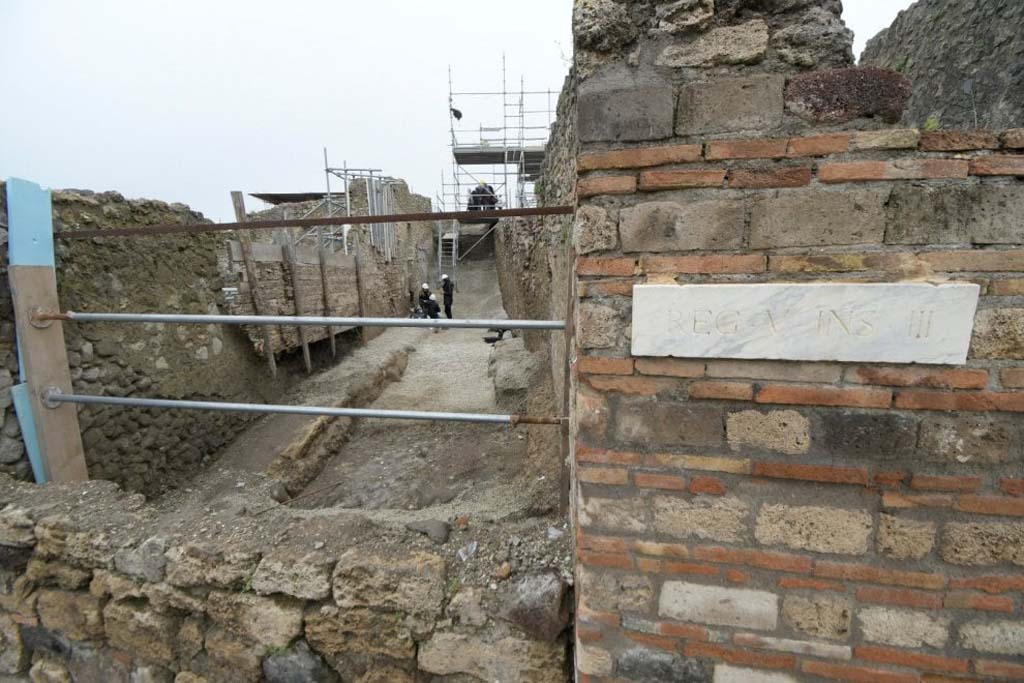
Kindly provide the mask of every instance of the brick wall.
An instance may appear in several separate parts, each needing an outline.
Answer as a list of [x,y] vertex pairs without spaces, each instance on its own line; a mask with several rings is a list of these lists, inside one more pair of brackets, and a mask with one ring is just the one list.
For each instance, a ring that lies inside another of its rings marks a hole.
[[[865,681],[1024,680],[1024,628],[1021,616],[1024,556],[1024,390],[1024,132],[918,131],[883,127],[899,118],[909,90],[904,80],[886,71],[856,69],[799,72],[822,64],[784,61],[776,38],[805,15],[765,9],[764,52],[732,61],[757,11],[734,15],[721,8],[745,3],[690,3],[711,13],[698,31],[669,36],[633,13],[627,17],[641,29],[599,57],[580,49],[580,8],[602,4],[582,1],[577,6],[577,59],[599,64],[580,84],[577,235],[585,246],[576,262],[575,475],[578,574],[577,665],[582,681]],[[893,281],[975,281],[983,290],[966,367],[631,357],[632,287],[639,284]],[[721,60],[695,68],[651,68],[664,54],[686,54],[719,44]],[[712,41],[717,30],[739,42]]]

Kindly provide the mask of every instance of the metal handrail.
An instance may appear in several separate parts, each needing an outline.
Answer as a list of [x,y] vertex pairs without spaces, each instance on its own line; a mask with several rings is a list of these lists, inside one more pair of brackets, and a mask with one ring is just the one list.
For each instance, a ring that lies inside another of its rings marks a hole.
[[106,396],[67,394],[51,387],[43,397],[46,405],[53,409],[62,404],[103,405],[144,408],[155,408],[272,414],[283,414],[359,418],[398,419],[422,421],[438,421],[516,425],[523,424],[538,424],[559,425],[567,420],[562,417],[409,411],[263,404],[181,400],[112,397]]
[[37,327],[45,327],[54,321],[136,323],[191,324],[205,325],[210,324],[261,326],[364,327],[376,327],[395,328],[399,327],[420,328],[554,330],[565,330],[565,321],[543,320],[465,319],[461,320],[435,319],[342,317],[217,315],[167,314],[58,312],[37,310],[32,312],[31,323]]

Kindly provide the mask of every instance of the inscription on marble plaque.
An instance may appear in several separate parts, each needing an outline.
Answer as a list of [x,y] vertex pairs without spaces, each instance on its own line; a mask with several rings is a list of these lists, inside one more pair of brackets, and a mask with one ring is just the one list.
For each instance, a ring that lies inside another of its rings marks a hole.
[[869,284],[812,283],[790,284],[640,285],[634,287],[632,334],[633,356],[907,363],[963,365],[966,361],[981,287],[971,283],[891,283]]

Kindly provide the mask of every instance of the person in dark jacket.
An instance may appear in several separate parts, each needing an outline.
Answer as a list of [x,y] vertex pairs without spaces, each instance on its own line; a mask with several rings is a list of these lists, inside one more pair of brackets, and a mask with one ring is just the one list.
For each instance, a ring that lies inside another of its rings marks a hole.
[[443,301],[445,314],[448,319],[453,319],[453,314],[452,309],[453,303],[454,287],[453,283],[447,274],[443,274],[441,280],[442,278]]
[[428,312],[428,304],[431,294],[430,286],[426,283],[423,283],[418,296],[418,302],[424,314]]
[[470,211],[482,211],[491,210],[497,205],[498,201],[494,188],[487,183],[481,181],[476,188],[471,191],[468,207]]
[[[435,320],[439,320],[441,309],[437,302],[437,298],[436,294],[430,294],[428,299],[425,305],[424,310],[428,318]],[[438,333],[439,329],[435,327],[433,330],[434,333]]]

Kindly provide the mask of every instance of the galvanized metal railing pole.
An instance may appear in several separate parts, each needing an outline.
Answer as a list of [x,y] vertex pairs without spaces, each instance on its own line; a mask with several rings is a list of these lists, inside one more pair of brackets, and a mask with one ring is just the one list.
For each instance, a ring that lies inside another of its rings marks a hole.
[[551,320],[455,319],[367,318],[293,316],[241,316],[186,314],[157,314],[57,312],[40,310],[34,312],[33,319],[38,322],[55,321],[90,322],[186,324],[213,324],[259,326],[285,325],[322,327],[326,325],[341,327],[428,328],[530,330],[563,330],[566,326],[565,321]]
[[269,414],[283,414],[359,418],[393,419],[423,421],[446,421],[472,423],[517,425],[524,424],[537,424],[560,425],[563,421],[561,417],[413,411],[261,404],[135,398],[68,394],[55,390],[45,394],[46,405],[50,408],[56,408],[64,404],[101,405],[189,410],[199,410]]

